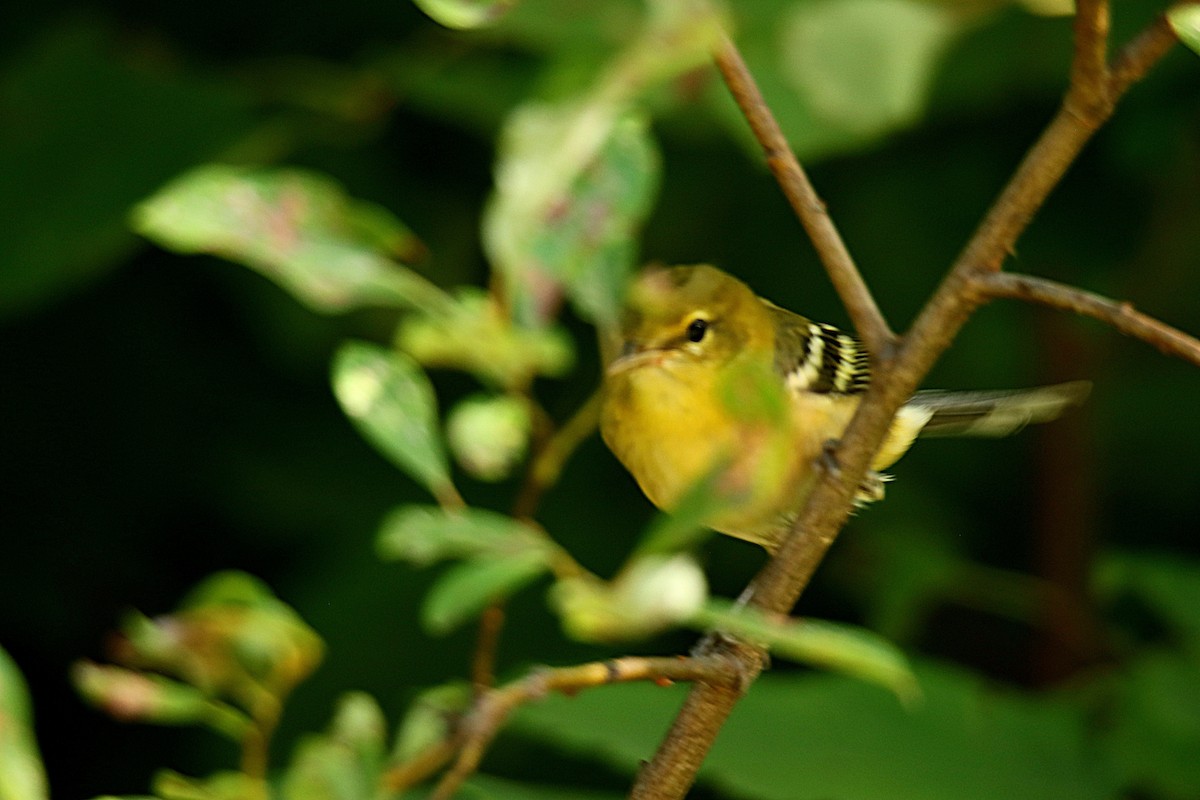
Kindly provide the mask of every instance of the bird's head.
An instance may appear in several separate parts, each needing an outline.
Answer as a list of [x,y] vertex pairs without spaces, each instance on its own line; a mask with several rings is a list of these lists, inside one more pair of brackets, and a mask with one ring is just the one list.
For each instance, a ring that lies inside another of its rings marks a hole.
[[644,365],[654,365],[671,369],[693,364],[722,365],[749,347],[770,347],[771,327],[766,321],[763,303],[744,283],[710,265],[651,267],[641,274],[631,285],[621,327],[621,349],[608,368],[610,376]]

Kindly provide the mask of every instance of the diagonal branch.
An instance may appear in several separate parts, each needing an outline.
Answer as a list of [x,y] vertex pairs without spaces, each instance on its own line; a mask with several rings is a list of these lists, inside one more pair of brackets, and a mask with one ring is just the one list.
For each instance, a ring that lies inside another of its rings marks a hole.
[[886,360],[891,356],[896,339],[853,261],[825,207],[795,156],[734,43],[723,34],[717,45],[714,60],[735,100],[764,151],[768,165],[793,209],[803,225],[869,353],[876,359]]
[[[977,276],[998,272],[1017,239],[1094,131],[1110,116],[1118,97],[1166,52],[1176,37],[1160,18],[1121,52],[1110,74],[1097,65],[1107,32],[1107,10],[1102,0],[1081,0],[1081,13],[1087,18],[1076,25],[1076,57],[1063,107],[1031,149],[901,343],[887,369],[879,372],[831,459],[787,539],[753,582],[751,604],[769,612],[786,613],[794,604],[850,514],[853,489],[863,477],[897,410],[909,397],[976,308],[987,299],[977,283]],[[686,794],[713,741],[741,694],[695,686],[652,760],[641,772],[629,796],[638,800],[678,800]],[[739,661],[750,681],[762,670],[762,656],[744,644],[719,642],[714,646]],[[735,94],[745,90],[735,84],[736,74],[727,70],[733,45],[727,42],[717,61]],[[783,160],[777,140],[759,138],[772,163]]]
[[1200,367],[1200,340],[1136,310],[1131,303],[1115,301],[1083,290],[1038,277],[1011,273],[999,273],[977,276],[976,283],[978,290],[987,297],[1017,299],[1079,314],[1097,319],[1109,325],[1121,333],[1138,338],[1166,354],[1180,358]]

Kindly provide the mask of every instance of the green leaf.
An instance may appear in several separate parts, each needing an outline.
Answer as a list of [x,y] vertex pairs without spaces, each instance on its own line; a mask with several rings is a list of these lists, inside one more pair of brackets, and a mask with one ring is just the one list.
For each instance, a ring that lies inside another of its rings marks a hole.
[[1113,764],[1119,773],[1121,785],[1142,787],[1156,797],[1185,798],[1193,796],[1200,785],[1200,760],[1195,755],[1200,752],[1200,661],[1162,652],[1149,652],[1135,659],[1121,675],[1114,702],[1106,706],[1105,713],[1112,721],[1102,735],[1108,763]]
[[449,414],[446,427],[450,448],[459,464],[468,472],[481,480],[498,481],[508,476],[523,457],[527,449],[532,423],[529,405],[524,399],[511,395],[475,395],[463,399]]
[[0,800],[46,800],[49,796],[47,781],[32,728],[32,712],[27,686],[18,668],[4,649],[0,647]]
[[511,115],[501,136],[493,194],[483,220],[483,242],[494,267],[504,274],[517,321],[535,327],[555,315],[564,292],[582,315],[605,327],[615,325],[625,282],[635,259],[634,237],[648,213],[657,187],[659,160],[645,117],[631,110],[640,93],[707,61],[720,30],[721,19],[713,4],[663,2],[651,4],[639,35],[597,76],[591,89],[573,102],[525,104]]
[[529,551],[510,555],[479,558],[459,563],[447,569],[430,590],[425,599],[421,614],[422,623],[429,632],[438,635],[449,633],[465,621],[478,615],[488,606],[507,597],[531,583],[550,568],[546,552]]
[[356,800],[373,797],[383,768],[386,730],[383,714],[375,700],[365,693],[351,692],[341,698],[328,734],[305,737],[300,744],[282,782],[282,796],[287,800]]
[[710,600],[695,621],[700,629],[715,628],[765,645],[772,654],[812,666],[844,673],[879,685],[893,692],[901,701],[912,702],[920,698],[920,690],[907,658],[893,643],[864,628],[813,619],[772,619],[748,607],[737,607],[727,601]]
[[1181,42],[1194,51],[1200,54],[1200,4],[1194,2],[1179,4],[1169,9],[1166,16],[1169,23]]
[[423,567],[444,559],[519,556],[535,553],[546,559],[555,547],[544,534],[527,524],[496,512],[470,507],[449,512],[435,507],[410,505],[397,508],[388,515],[381,526],[377,544],[380,557],[389,560],[403,560]]
[[[927,663],[914,670],[923,690],[922,702],[908,710],[885,693],[858,680],[828,673],[766,675],[754,683],[725,724],[701,774],[701,781],[717,794],[766,800],[962,800],[1063,800],[1107,800],[1121,795],[1102,756],[1091,744],[1087,712],[1057,698],[1010,691],[958,669]],[[628,684],[566,698],[553,696],[519,711],[513,725],[543,741],[616,766],[632,774],[654,750],[681,703],[686,688]]]
[[963,25],[963,19],[948,7],[909,0],[819,0],[809,3],[796,3],[787,18],[774,20],[778,65],[772,64],[768,72],[778,71],[796,95],[785,102],[776,101],[772,106],[798,106],[797,110],[787,110],[781,124],[801,152],[829,149],[867,140],[912,123],[923,111],[937,64]]
[[617,793],[562,787],[539,785],[502,779],[484,775],[475,775],[468,781],[460,795],[465,800],[619,800],[626,795]]
[[264,585],[242,573],[225,572],[214,575],[191,592],[177,612],[152,619],[136,612],[128,614],[123,624],[121,646],[115,652],[116,661],[138,669],[151,669],[175,676],[213,698],[222,696],[253,712],[258,702],[279,702],[320,663],[325,648],[321,639],[291,607],[274,597]]
[[484,241],[493,263],[503,271],[515,288],[516,319],[531,322],[551,317],[558,291],[565,291],[586,318],[608,326],[616,323],[624,288],[636,257],[635,235],[650,208],[657,185],[659,159],[644,117],[620,114],[620,108],[605,102],[561,106],[531,105],[519,109],[509,121],[502,136],[497,166],[496,191],[485,212]]
[[410,263],[423,257],[424,247],[407,228],[382,207],[350,198],[331,178],[295,169],[257,169],[210,163],[187,172],[138,205],[133,212],[133,225],[139,233],[177,252],[214,254],[249,266],[275,281],[315,311],[331,313],[372,305],[427,309],[441,309],[449,300],[442,291],[398,262]]
[[612,582],[604,582],[588,575],[561,580],[554,585],[551,595],[552,603],[567,633],[575,639],[590,642],[610,642],[644,638],[685,623],[699,612],[707,597],[707,584],[702,570],[690,554],[677,553],[672,555],[641,555],[633,558]]
[[119,667],[83,661],[74,665],[71,676],[76,689],[86,701],[121,721],[132,721],[164,725],[182,725],[205,724],[235,741],[240,741],[252,724],[247,716],[230,707],[215,701],[204,691],[166,677]]
[[1096,571],[1095,581],[1100,595],[1112,602],[1127,593],[1134,595],[1158,614],[1161,620],[1193,654],[1200,656],[1200,616],[1196,613],[1200,605],[1200,563],[1173,555],[1163,555],[1151,553],[1110,553],[1103,558]]
[[470,708],[473,694],[472,687],[467,683],[459,681],[430,688],[421,692],[409,707],[398,729],[391,756],[392,763],[405,763],[446,739],[452,730],[453,722]]
[[415,4],[434,20],[447,27],[455,29],[471,29],[491,25],[498,21],[516,4],[517,0],[414,0]]
[[450,478],[446,454],[438,430],[436,400],[433,389],[422,369],[409,356],[364,342],[348,342],[339,349],[333,361],[332,377],[335,394],[343,409],[366,439],[395,464],[428,489],[441,501],[457,496]]
[[488,293],[466,286],[457,292],[452,304],[437,313],[408,315],[401,321],[397,335],[398,346],[426,366],[467,370],[486,383],[505,388],[523,389],[538,375],[557,377],[566,373],[573,363],[573,344],[566,332],[559,326],[526,327],[514,324],[497,306]]
[[253,778],[241,772],[224,771],[216,773],[206,778],[191,778],[169,770],[163,770],[156,775],[154,781],[154,791],[163,800],[269,800],[269,792],[267,783],[260,779]]

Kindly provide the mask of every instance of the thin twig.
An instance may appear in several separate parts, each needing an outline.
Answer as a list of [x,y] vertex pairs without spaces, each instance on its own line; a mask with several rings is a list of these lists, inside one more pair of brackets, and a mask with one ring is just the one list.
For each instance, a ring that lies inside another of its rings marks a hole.
[[1074,22],[1075,49],[1072,62],[1070,84],[1074,90],[1106,103],[1109,89],[1107,52],[1110,23],[1109,0],[1076,0],[1076,10]]
[[[1110,72],[1110,92],[1114,100],[1122,94],[1134,83],[1141,79],[1177,42],[1178,38],[1165,15],[1160,15],[1155,21],[1125,46],[1113,63]],[[1179,5],[1198,5],[1194,2]]]
[[[835,452],[832,469],[825,469],[789,536],[753,582],[751,604],[767,612],[786,613],[793,606],[848,517],[854,488],[860,481],[899,407],[906,401],[979,304],[985,300],[972,278],[988,270],[998,271],[1022,231],[1094,131],[1108,118],[1118,97],[1168,49],[1161,19],[1135,40],[1118,57],[1105,104],[1078,103],[1080,89],[1070,88],[1061,110],[1030,151],[908,333],[904,336],[894,359],[878,373]],[[691,691],[678,717],[650,763],[640,772],[629,797],[639,800],[678,800],[686,794],[715,737],[740,696],[699,684]],[[731,653],[743,666],[746,677],[752,681],[761,668],[761,656],[746,647]],[[1095,42],[1083,42],[1076,49],[1095,48]],[[774,155],[771,142],[762,142],[769,156]]]
[[566,462],[576,449],[595,429],[598,423],[601,404],[600,390],[596,390],[563,426],[549,435],[537,450],[527,470],[523,484],[513,505],[512,516],[520,519],[532,517],[546,489],[556,482]]
[[504,604],[497,603],[488,607],[481,615],[471,669],[472,684],[476,699],[494,685],[494,673],[496,657],[500,635],[505,619]]
[[721,654],[692,657],[628,657],[561,668],[547,668],[536,671],[522,679],[488,692],[475,704],[461,727],[462,743],[454,764],[444,776],[431,796],[432,800],[449,800],[468,777],[475,772],[489,744],[511,714],[522,705],[542,698],[553,692],[573,693],[588,688],[616,683],[651,681],[665,684],[676,681],[700,682],[727,691],[742,684],[738,664]]
[[722,35],[717,45],[714,60],[728,88],[762,147],[769,167],[809,236],[860,337],[873,357],[882,360],[890,358],[895,342],[895,337],[852,259],[827,210],[789,146],[786,139],[735,45],[728,36]]
[[1200,340],[1136,310],[1131,303],[1115,301],[1077,288],[1034,276],[1004,272],[978,276],[976,282],[977,289],[988,297],[1017,299],[1079,314],[1100,320],[1122,333],[1140,339],[1166,354],[1180,358],[1200,367]]

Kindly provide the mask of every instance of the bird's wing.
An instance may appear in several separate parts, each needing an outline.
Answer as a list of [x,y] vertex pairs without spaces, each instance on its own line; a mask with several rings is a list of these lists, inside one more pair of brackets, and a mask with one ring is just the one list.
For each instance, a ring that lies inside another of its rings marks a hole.
[[831,325],[813,322],[804,317],[764,301],[775,320],[775,367],[792,391],[825,394],[860,394],[866,390],[870,380],[869,354],[858,340]]

